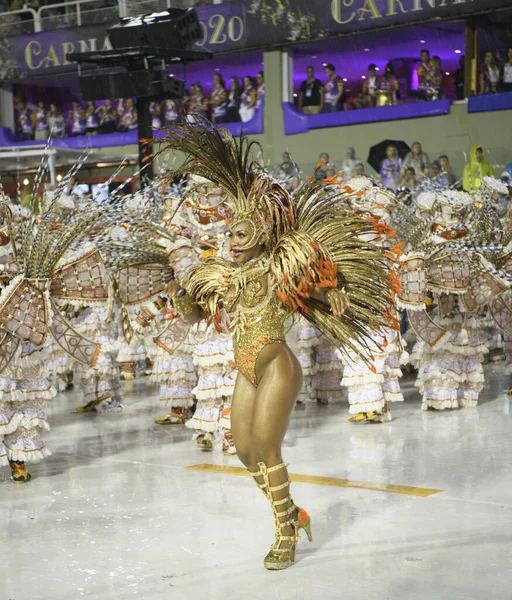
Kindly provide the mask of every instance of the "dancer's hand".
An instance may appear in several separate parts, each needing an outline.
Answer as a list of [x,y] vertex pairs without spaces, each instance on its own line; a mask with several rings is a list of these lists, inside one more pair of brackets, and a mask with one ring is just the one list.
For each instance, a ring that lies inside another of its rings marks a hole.
[[334,316],[339,317],[343,316],[346,309],[350,307],[350,301],[348,295],[343,288],[340,290],[333,288],[326,293],[326,298],[329,305]]

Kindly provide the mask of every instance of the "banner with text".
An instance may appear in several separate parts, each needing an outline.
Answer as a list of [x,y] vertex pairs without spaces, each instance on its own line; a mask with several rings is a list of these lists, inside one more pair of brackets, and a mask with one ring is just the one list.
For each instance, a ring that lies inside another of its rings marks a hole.
[[[510,8],[510,0],[314,0],[246,0],[197,8],[204,37],[196,45],[197,49],[206,49],[216,53],[232,52],[260,48],[272,48],[294,43],[386,27],[445,19],[451,19],[502,8]],[[0,40],[0,80],[23,78],[76,70],[76,66],[65,60],[69,52],[107,49],[111,47],[107,34],[108,24],[89,27],[62,29],[37,33]]]

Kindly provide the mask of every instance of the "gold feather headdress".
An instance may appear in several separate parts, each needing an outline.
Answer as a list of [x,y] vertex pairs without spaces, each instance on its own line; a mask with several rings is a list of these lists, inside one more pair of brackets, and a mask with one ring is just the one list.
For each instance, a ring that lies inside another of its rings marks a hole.
[[252,244],[256,243],[262,234],[267,233],[270,249],[280,237],[292,229],[295,218],[293,203],[289,194],[279,183],[261,169],[254,159],[254,150],[260,146],[242,134],[238,141],[225,129],[213,127],[207,119],[198,115],[194,124],[184,120],[170,130],[161,142],[160,152],[171,150],[178,150],[186,154],[187,158],[182,166],[172,174],[191,174],[205,178],[222,188],[227,194],[233,214],[230,224],[232,228],[241,222],[249,222],[253,228]]

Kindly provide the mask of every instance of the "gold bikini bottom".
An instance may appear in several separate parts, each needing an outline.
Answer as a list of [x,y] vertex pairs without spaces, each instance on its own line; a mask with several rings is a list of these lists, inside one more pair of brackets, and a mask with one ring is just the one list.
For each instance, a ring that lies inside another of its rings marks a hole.
[[264,347],[270,344],[286,344],[286,340],[283,338],[271,338],[267,336],[259,337],[251,343],[234,344],[234,356],[235,364],[239,372],[243,374],[250,383],[255,387],[257,387],[256,367],[257,358]]

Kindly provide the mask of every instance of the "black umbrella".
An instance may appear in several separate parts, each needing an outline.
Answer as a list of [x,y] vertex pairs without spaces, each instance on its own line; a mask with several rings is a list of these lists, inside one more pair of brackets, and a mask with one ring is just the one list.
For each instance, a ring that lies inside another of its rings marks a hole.
[[403,159],[411,150],[409,146],[404,141],[392,140],[387,139],[371,147],[367,161],[369,165],[379,173],[380,171],[383,160],[387,157],[386,151],[389,145],[393,145],[397,148],[399,157]]

